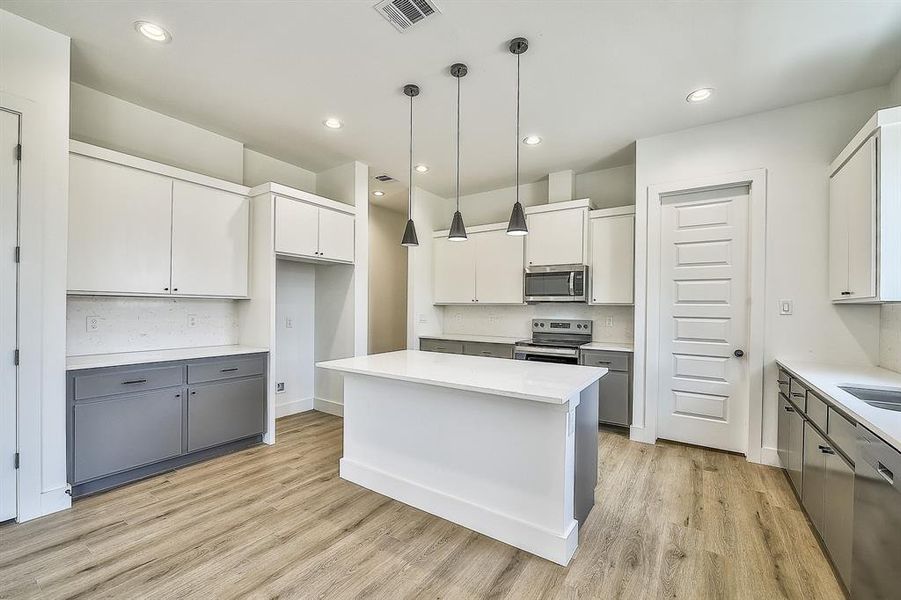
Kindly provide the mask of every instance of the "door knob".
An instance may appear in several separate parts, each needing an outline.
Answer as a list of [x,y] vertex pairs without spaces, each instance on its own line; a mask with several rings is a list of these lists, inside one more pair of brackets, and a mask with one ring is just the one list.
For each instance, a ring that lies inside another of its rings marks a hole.
[[744,356],[744,351],[740,349],[738,349],[733,352],[733,354],[734,356],[740,358]]

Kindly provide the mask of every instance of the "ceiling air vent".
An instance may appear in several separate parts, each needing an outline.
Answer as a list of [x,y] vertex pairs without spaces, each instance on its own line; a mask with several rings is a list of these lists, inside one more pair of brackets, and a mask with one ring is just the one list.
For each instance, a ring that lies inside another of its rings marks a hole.
[[429,17],[433,17],[441,12],[434,0],[382,0],[373,7],[387,20],[393,24],[395,28],[402,32],[407,31],[417,24]]
[[393,181],[392,177],[385,174],[377,176],[376,175],[375,179],[382,182],[386,182]]

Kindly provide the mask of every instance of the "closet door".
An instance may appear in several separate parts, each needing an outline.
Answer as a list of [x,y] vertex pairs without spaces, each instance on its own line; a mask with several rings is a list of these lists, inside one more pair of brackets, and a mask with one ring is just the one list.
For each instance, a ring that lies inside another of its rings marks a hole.
[[174,181],[173,188],[172,252],[172,293],[180,295],[231,297],[246,297],[248,292],[249,230],[249,199],[241,195],[182,181]]
[[524,236],[511,236],[506,234],[505,230],[498,230],[470,234],[468,242],[460,242],[455,244],[475,244],[476,298],[479,303],[510,304],[523,304],[523,276]]
[[122,294],[169,294],[172,192],[172,180],[162,176],[92,158],[71,154],[70,159],[68,250],[68,290],[74,292],[92,292]]
[[434,266],[433,275],[435,304],[447,304],[474,303],[476,299],[475,280],[476,246],[473,240],[458,242],[449,241],[446,237],[438,237],[433,239]]

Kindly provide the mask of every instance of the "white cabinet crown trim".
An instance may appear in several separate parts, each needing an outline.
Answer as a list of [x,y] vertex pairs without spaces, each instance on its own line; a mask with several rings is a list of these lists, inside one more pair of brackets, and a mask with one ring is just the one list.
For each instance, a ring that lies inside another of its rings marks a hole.
[[531,214],[581,208],[590,208],[590,199],[586,198],[576,200],[555,202],[527,207],[524,208],[524,214]]
[[254,187],[249,190],[248,195],[254,197],[266,194],[272,194],[294,200],[316,205],[336,211],[352,215],[356,215],[356,210],[355,206],[334,200],[305,191],[275,183],[269,182]]
[[618,216],[635,215],[635,205],[627,205],[629,206],[615,207],[603,209],[591,210],[589,212],[589,219],[604,218]]
[[901,106],[885,109],[877,111],[857,133],[852,139],[832,162],[830,166],[829,176],[832,177],[872,135],[876,134],[879,128],[889,126],[901,124]]
[[161,163],[126,154],[121,152],[70,139],[69,148],[70,153],[93,158],[180,180],[194,183],[208,187],[246,196],[250,189],[245,186]]

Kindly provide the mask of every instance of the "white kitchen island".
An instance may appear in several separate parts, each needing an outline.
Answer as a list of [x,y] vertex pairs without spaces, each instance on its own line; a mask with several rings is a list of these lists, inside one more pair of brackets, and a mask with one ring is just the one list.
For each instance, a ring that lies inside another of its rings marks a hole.
[[400,351],[317,363],[317,367],[344,373],[344,453],[339,465],[342,478],[557,563],[567,565],[578,545],[578,527],[592,509],[597,478],[597,437],[598,381],[608,370],[599,368],[415,351]]

